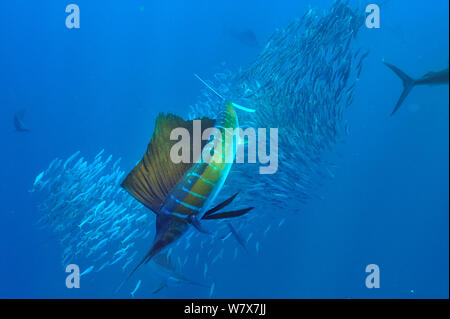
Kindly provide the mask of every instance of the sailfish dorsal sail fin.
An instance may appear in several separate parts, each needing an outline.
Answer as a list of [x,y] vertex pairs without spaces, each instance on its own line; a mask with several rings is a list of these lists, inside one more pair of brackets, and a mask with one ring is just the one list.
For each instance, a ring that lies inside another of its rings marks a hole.
[[[158,213],[161,204],[175,185],[180,180],[193,164],[193,149],[192,145],[193,141],[193,120],[186,121],[176,115],[168,114],[159,114],[156,120],[155,129],[152,137],[145,154],[142,159],[134,168],[120,185],[124,188],[141,203],[156,213]],[[184,128],[189,131],[191,139],[190,155],[191,163],[175,163],[171,160],[170,151],[173,145],[178,142],[170,139],[171,131],[176,128]],[[201,119],[201,124],[202,130],[213,127],[216,121],[205,117]],[[202,140],[202,149],[207,142]]]

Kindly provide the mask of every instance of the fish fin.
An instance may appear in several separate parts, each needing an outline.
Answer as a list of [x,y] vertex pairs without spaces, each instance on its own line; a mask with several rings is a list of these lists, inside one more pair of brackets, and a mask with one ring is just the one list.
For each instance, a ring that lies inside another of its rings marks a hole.
[[412,89],[415,85],[416,81],[405,73],[393,65],[383,61],[384,64],[388,67],[396,74],[398,75],[403,82],[403,91],[394,109],[391,114],[391,116],[394,115],[401,105]]
[[230,204],[238,194],[239,193],[235,193],[234,195],[229,198],[213,208],[207,211],[202,218],[203,219],[208,219],[208,216],[220,210]]
[[202,218],[204,219],[220,219],[233,218],[241,216],[247,213],[255,207],[250,207],[248,208],[225,212],[213,214],[211,214],[205,217]]
[[201,225],[199,220],[198,219],[195,215],[190,215],[188,218],[189,222],[200,232],[208,234],[210,234],[212,233],[208,231]]
[[153,245],[145,256],[137,265],[131,272],[122,282],[116,290],[115,293],[117,293],[121,288],[133,275],[142,265],[148,263],[160,250],[160,246],[158,246],[158,242],[157,242],[153,244]]
[[26,113],[26,109],[25,108],[18,111],[14,114],[14,126],[16,131],[21,132],[28,132],[30,131],[26,126],[24,123],[23,119],[24,119]]
[[[193,127],[193,120],[186,121],[179,117],[171,114],[159,114],[156,120],[155,130],[146,152],[142,159],[120,185],[140,202],[154,212],[157,213],[163,201],[175,185],[194,163],[193,155],[192,138],[191,140],[190,155],[191,163],[173,163],[170,157],[170,151],[173,145],[179,142],[170,140],[170,135],[173,129],[178,128],[186,128],[192,135]],[[205,117],[201,119],[202,129],[214,127],[215,121]],[[206,142],[208,141],[202,141],[202,150]]]
[[163,280],[160,284],[153,292],[153,294],[155,294],[159,292],[165,288],[168,287],[167,282],[166,280]]
[[173,265],[171,261],[170,257],[168,253],[162,253],[155,255],[152,259],[154,263],[164,268],[173,268]]
[[229,227],[232,234],[236,240],[243,248],[246,252],[248,252],[244,241],[237,231],[232,225],[231,223],[227,222],[228,227]]

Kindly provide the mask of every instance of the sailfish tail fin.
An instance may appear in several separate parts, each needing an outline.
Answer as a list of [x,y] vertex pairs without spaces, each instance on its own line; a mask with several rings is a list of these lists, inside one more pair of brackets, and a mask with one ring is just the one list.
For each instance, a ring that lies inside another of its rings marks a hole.
[[384,64],[388,67],[396,74],[398,75],[403,82],[403,91],[394,109],[391,114],[391,116],[394,115],[401,105],[412,89],[415,85],[416,81],[401,70],[393,65],[383,61]]
[[125,283],[128,281],[137,270],[147,259],[147,257],[146,257],[141,260],[141,261],[132,271],[120,284],[116,289],[115,292],[115,294],[117,294]]
[[154,245],[146,255],[137,265],[131,272],[121,283],[115,291],[116,295],[122,287],[133,275],[142,265],[147,263],[156,255],[157,251],[155,248],[155,246]]

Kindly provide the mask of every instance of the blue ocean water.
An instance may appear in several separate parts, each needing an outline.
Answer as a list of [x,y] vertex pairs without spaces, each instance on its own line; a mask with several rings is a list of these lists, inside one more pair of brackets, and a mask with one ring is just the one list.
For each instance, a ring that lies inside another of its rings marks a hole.
[[[326,10],[334,1],[229,1],[218,3],[204,0],[191,3],[184,1],[110,1],[101,3],[79,0],[81,28],[68,30],[65,25],[67,3],[59,1],[30,1],[1,2],[0,7],[1,158],[0,163],[2,204],[0,228],[0,298],[129,298],[138,277],[116,295],[115,290],[127,274],[116,266],[81,277],[81,289],[67,289],[65,283],[67,274],[61,264],[62,247],[49,231],[36,226],[41,214],[37,209],[39,196],[29,192],[37,175],[56,157],[66,158],[78,150],[91,161],[101,149],[115,157],[122,157],[123,168],[128,172],[141,157],[152,134],[157,113],[166,111],[185,117],[203,89],[192,73],[211,77],[224,62],[232,72],[252,62],[275,29],[284,27],[313,7]],[[449,194],[448,86],[415,87],[396,116],[389,116],[402,89],[400,80],[380,62],[385,59],[415,77],[448,67],[448,2],[430,5],[415,1],[386,1],[381,4],[381,29],[369,29],[362,27],[356,44],[370,50],[355,90],[355,99],[345,114],[350,133],[327,154],[335,164],[334,179],[324,181],[317,194],[300,207],[287,201],[281,209],[270,207],[270,215],[293,213],[292,217],[280,227],[274,221],[267,219],[277,230],[259,239],[261,246],[258,253],[254,248],[234,261],[226,257],[209,270],[208,284],[215,282],[213,298],[448,298],[449,268]],[[167,288],[153,295],[158,280],[142,277],[142,285],[135,295],[139,298],[207,298],[211,289],[188,285]],[[377,264],[380,269],[380,288],[368,289],[365,285],[367,264]],[[27,133],[14,132],[13,114],[24,107],[27,111],[24,120],[30,129]],[[188,275],[194,279],[202,278],[203,268],[193,266]],[[246,206],[256,206],[266,194],[260,192]],[[256,35],[257,44],[241,34],[247,29]],[[149,243],[141,243],[143,255]],[[79,264],[83,271],[91,264]]]

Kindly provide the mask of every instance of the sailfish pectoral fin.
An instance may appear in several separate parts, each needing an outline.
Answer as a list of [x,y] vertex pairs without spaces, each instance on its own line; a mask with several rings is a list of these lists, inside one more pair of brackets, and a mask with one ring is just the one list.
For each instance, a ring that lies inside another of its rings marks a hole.
[[198,219],[195,215],[190,215],[188,218],[189,222],[200,232],[207,234],[211,234],[212,233],[208,231],[204,228],[203,227]]
[[251,207],[247,208],[238,210],[225,212],[213,214],[207,215],[209,216],[204,216],[203,219],[220,219],[233,218],[238,217],[244,215],[254,208],[255,207]]
[[203,219],[208,219],[208,216],[222,209],[230,204],[238,194],[239,193],[235,193],[234,195],[218,205],[211,209],[206,212],[202,218]]

